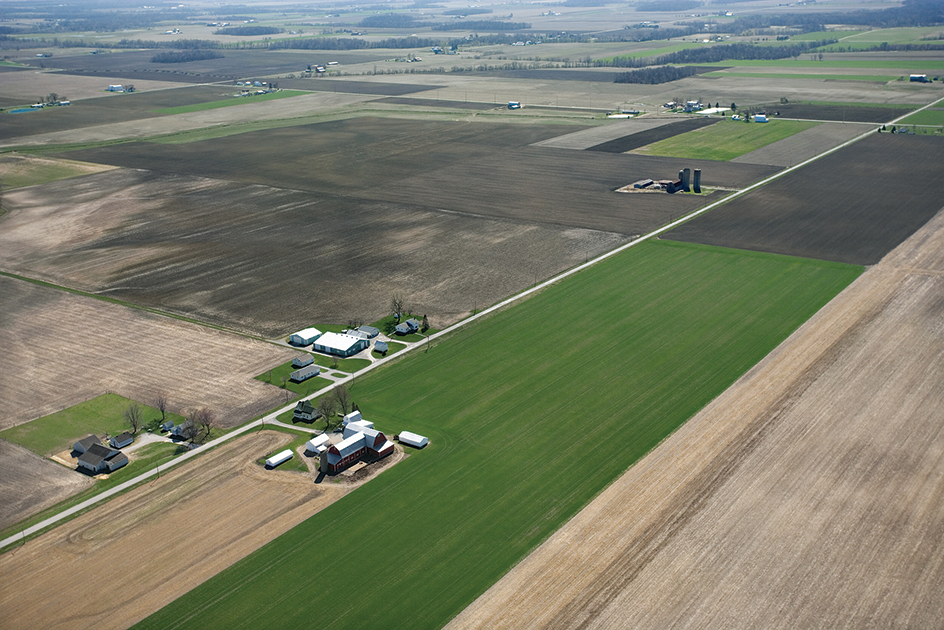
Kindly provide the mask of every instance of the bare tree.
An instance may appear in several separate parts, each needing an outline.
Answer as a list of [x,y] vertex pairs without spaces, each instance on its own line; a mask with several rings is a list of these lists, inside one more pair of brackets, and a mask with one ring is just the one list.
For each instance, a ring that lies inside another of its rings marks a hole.
[[132,402],[124,412],[124,418],[126,423],[130,426],[132,435],[136,435],[138,431],[139,431],[143,421],[143,413],[140,405],[136,402]]
[[328,396],[324,396],[319,402],[317,409],[319,416],[324,418],[326,422],[326,432],[330,429],[335,417],[337,405],[336,400],[330,395]]
[[154,401],[154,407],[160,411],[161,415],[161,420],[163,424],[166,420],[167,400],[167,396],[165,392],[160,392],[155,395]]
[[404,300],[401,294],[395,293],[392,297],[390,307],[398,323],[403,312],[404,308]]
[[205,407],[198,410],[194,413],[192,418],[200,436],[200,442],[206,442],[210,437],[213,429],[219,427],[214,412],[208,408]]
[[190,409],[187,413],[184,425],[179,435],[183,439],[187,441],[192,445],[199,443],[202,433],[200,424],[202,409]]
[[342,384],[335,387],[332,393],[335,400],[340,408],[341,412],[345,415],[351,410],[351,396],[347,386]]

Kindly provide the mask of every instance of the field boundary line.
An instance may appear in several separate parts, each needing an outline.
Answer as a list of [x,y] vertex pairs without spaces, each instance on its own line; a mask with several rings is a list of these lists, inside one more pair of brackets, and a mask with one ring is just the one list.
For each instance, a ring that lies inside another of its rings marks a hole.
[[[162,468],[167,471],[231,439],[244,434],[258,427],[263,428],[267,420],[278,427],[277,416],[290,410],[301,400],[310,400],[328,393],[338,385],[346,384],[388,363],[424,346],[428,347],[432,341],[483,318],[586,269],[666,232],[700,215],[772,182],[790,173],[859,141],[876,132],[870,130],[798,164],[783,170],[724,198],[694,211],[653,231],[499,302],[441,331],[428,336],[424,341],[409,344],[401,351],[372,363],[358,372],[347,376],[307,396],[294,401],[178,457],[166,463],[99,494],[0,541],[0,550],[94,505],[160,474]],[[909,113],[885,124],[895,124],[900,120],[944,101],[943,97]],[[1,274],[28,281],[32,280],[0,271]],[[62,290],[84,293],[62,287]]]

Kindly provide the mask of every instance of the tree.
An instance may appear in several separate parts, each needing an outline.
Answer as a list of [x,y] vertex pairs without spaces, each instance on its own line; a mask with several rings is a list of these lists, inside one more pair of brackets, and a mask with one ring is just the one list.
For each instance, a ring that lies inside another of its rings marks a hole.
[[399,293],[395,293],[392,297],[390,307],[397,322],[399,321],[404,309],[404,301],[403,297]]
[[427,316],[424,314],[422,321],[421,331],[426,332],[429,328],[429,322]]
[[139,404],[133,401],[124,412],[124,418],[126,423],[130,426],[132,435],[136,435],[142,425],[143,419],[143,413]]
[[328,395],[323,397],[319,402],[317,409],[319,416],[325,419],[326,424],[325,431],[329,431],[335,417],[337,406],[336,400],[332,396]]
[[160,411],[162,424],[166,421],[167,399],[167,395],[163,392],[159,392],[154,399],[154,407]]
[[730,109],[735,112],[737,111],[737,107],[735,103],[733,102],[732,101]]
[[333,393],[334,398],[343,414],[346,415],[351,410],[351,396],[347,386],[342,384],[334,388]]
[[215,415],[212,410],[205,407],[193,412],[192,419],[196,428],[201,443],[207,441],[210,437],[213,429],[218,426]]

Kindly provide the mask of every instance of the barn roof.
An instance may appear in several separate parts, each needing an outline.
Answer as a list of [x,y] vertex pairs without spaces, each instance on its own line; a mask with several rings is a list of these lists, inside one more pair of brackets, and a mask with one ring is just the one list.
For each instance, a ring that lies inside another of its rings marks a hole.
[[352,335],[329,332],[321,336],[316,342],[317,346],[340,351],[347,351],[355,345],[364,339]]

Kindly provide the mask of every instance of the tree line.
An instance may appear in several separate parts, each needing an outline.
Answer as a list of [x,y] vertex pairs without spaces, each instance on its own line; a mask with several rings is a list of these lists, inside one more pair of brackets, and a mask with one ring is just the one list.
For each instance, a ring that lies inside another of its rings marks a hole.
[[151,62],[156,63],[179,63],[224,58],[223,54],[215,50],[195,49],[190,50],[166,52],[159,53],[151,57]]
[[634,84],[659,84],[674,81],[694,75],[698,73],[698,69],[691,66],[658,66],[618,74],[613,83]]

